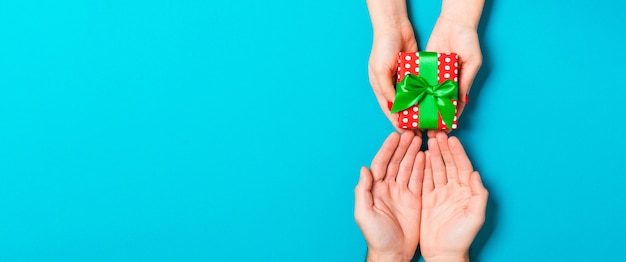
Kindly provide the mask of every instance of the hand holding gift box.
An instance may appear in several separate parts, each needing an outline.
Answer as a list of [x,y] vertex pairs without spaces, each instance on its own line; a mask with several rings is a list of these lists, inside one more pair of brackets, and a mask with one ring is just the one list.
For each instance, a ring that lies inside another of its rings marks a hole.
[[391,109],[391,113],[398,113],[398,127],[405,129],[430,129],[451,130],[457,128],[458,76],[458,55],[451,53],[419,52],[401,52],[398,57],[398,65],[396,91],[396,97]]

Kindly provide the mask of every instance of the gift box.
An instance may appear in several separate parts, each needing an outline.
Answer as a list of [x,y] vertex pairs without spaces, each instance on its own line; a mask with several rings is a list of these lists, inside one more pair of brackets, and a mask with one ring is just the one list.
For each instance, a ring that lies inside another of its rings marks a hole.
[[398,58],[396,97],[390,109],[392,113],[398,113],[398,124],[401,129],[430,129],[449,130],[457,128],[458,108],[457,109],[458,93],[458,55],[453,53],[419,52],[400,52]]

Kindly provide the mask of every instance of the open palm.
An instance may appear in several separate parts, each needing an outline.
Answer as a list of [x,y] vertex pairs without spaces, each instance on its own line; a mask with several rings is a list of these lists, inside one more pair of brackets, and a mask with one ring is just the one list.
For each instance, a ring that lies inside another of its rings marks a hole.
[[413,133],[409,132],[400,136],[396,133],[391,134],[385,142],[372,162],[371,171],[364,167],[361,170],[361,177],[359,183],[355,189],[355,218],[367,241],[370,256],[384,256],[388,258],[397,258],[397,261],[410,260],[414,255],[420,236],[421,195],[422,181],[425,160],[424,153],[419,151],[421,144],[421,137],[416,137]]
[[422,212],[420,244],[422,255],[428,262],[436,257],[452,257],[467,258],[467,250],[484,222],[486,205],[488,193],[481,182],[479,174],[474,169],[457,137],[448,138],[444,132],[438,132],[429,139],[428,146],[429,150],[426,154],[426,159],[422,195]]

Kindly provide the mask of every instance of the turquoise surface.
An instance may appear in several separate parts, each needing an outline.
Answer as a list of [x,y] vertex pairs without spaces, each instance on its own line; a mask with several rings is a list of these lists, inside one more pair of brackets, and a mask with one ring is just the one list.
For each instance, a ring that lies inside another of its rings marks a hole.
[[[4,0],[0,4],[0,261],[363,261],[367,247],[353,219],[353,190],[360,165],[367,165],[392,127],[380,112],[368,82],[367,69],[372,33],[365,1],[248,1],[118,1],[60,1]],[[479,32],[485,60],[457,132],[491,193],[486,223],[472,249],[474,261],[623,261],[626,242],[626,185],[624,121],[626,23],[623,19],[626,2],[614,0],[580,1],[487,1]],[[419,39],[423,49],[440,8],[440,1],[410,1],[411,14]]]

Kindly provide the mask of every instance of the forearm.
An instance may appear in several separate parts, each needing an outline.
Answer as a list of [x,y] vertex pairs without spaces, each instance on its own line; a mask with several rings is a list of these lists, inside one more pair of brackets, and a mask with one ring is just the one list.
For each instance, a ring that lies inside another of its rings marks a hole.
[[441,12],[440,17],[446,19],[451,20],[466,26],[477,28],[482,12],[484,4],[484,0],[443,0]]
[[367,0],[367,4],[374,31],[375,34],[377,30],[385,30],[385,28],[393,27],[409,22],[406,4],[406,0]]

